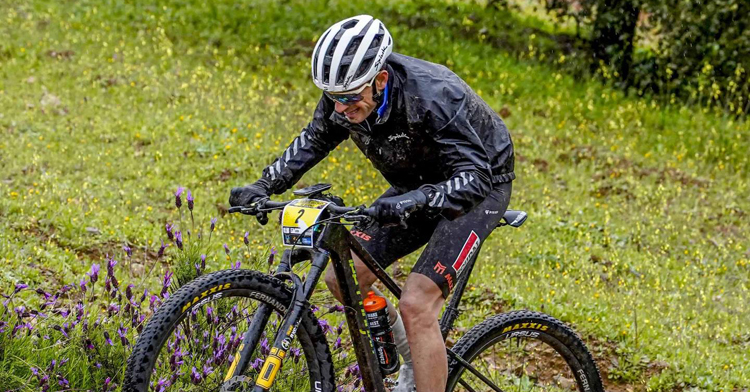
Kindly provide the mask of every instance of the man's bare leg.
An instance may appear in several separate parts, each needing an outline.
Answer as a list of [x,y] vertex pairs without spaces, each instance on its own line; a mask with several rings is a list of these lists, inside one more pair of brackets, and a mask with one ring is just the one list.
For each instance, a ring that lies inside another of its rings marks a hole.
[[[361,294],[363,299],[367,297],[367,293],[372,290],[372,285],[377,279],[377,278],[358,257],[357,255],[352,252],[353,259]],[[339,287],[332,264],[329,264],[326,270],[324,280],[328,288],[339,303],[343,303],[340,287]],[[393,304],[386,298],[390,321],[393,322],[396,318],[398,314]]]
[[[404,331],[405,327],[404,323],[390,300],[385,296],[389,314],[389,320],[394,333],[395,342],[404,361],[399,371],[398,385],[394,390],[394,392],[412,391],[414,385],[413,362],[407,336]],[[364,299],[370,290],[374,291],[379,295],[385,297],[377,289],[372,286],[377,277],[365,266],[356,254],[352,253],[357,279],[360,286],[361,293]],[[336,299],[341,303],[343,302],[340,289],[333,270],[333,266],[329,265],[324,279],[329,289]]]
[[414,373],[418,392],[441,392],[445,390],[448,370],[446,351],[438,321],[438,315],[445,300],[442,295],[441,289],[429,278],[421,274],[411,273],[408,278],[399,305],[406,329],[414,367]]

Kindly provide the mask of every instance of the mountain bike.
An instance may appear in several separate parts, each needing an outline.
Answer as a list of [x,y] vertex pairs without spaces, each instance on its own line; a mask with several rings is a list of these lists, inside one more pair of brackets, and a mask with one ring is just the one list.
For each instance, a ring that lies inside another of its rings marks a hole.
[[[159,307],[139,337],[128,363],[123,391],[167,391],[174,390],[225,391],[337,391],[337,381],[326,333],[331,327],[317,318],[310,299],[327,265],[331,262],[342,291],[345,317],[359,369],[363,390],[381,392],[387,391],[373,347],[350,252],[354,252],[374,273],[385,287],[398,299],[401,293],[399,285],[366,251],[344,225],[372,220],[373,210],[362,207],[346,207],[339,197],[324,193],[331,185],[319,184],[293,192],[300,198],[285,202],[262,201],[246,207],[232,207],[230,211],[254,216],[267,221],[267,212],[281,210],[282,242],[291,248],[284,251],[273,275],[251,270],[226,270],[203,275],[181,287]],[[509,391],[543,390],[593,392],[603,391],[599,371],[588,349],[572,329],[544,313],[522,310],[492,316],[472,328],[447,350],[449,365],[447,391]],[[447,337],[459,313],[459,304],[475,262],[475,256],[468,260],[467,272],[460,275],[440,320],[443,337]],[[526,219],[526,212],[508,210],[499,226],[520,227]],[[311,263],[303,278],[293,272],[292,267],[305,262]]]

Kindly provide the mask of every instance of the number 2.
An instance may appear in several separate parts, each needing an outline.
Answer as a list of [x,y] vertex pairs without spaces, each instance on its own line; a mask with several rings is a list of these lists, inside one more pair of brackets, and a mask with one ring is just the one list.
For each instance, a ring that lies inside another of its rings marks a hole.
[[303,209],[301,209],[297,217],[294,222],[296,223],[294,224],[298,224],[298,223],[300,219],[304,214],[305,210]]

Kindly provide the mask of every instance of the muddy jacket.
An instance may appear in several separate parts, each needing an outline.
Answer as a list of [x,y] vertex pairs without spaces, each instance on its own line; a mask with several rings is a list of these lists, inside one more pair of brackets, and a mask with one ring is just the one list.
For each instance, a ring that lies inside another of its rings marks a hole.
[[339,144],[350,137],[358,147],[397,192],[419,189],[428,196],[428,208],[452,219],[467,212],[483,200],[495,184],[512,181],[515,177],[513,145],[504,122],[466,83],[446,67],[399,54],[394,53],[389,56],[386,66],[390,76],[387,87],[378,99],[379,107],[361,124],[351,124],[343,114],[335,113],[333,101],[323,95],[316,108],[312,120],[292,142],[280,157],[263,171],[264,184],[268,180],[271,192],[279,194],[293,186],[305,172],[314,166]]

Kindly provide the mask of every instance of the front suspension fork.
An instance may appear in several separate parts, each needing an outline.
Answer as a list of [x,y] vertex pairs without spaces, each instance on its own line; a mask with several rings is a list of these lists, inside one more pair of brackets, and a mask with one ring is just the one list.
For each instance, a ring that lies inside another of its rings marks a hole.
[[[312,265],[304,285],[298,276],[291,272],[291,267],[297,260],[298,253],[292,254],[291,250],[286,250],[282,255],[282,260],[277,268],[275,276],[284,279],[290,279],[293,283],[293,297],[289,308],[277,333],[270,351],[259,374],[253,391],[264,391],[270,389],[275,377],[282,365],[283,360],[296,334],[298,326],[304,311],[309,307],[308,301],[327,263],[328,253],[314,255]],[[233,362],[225,378],[225,382],[234,378],[240,379],[247,369],[250,363],[252,353],[259,342],[272,311],[271,307],[266,304],[261,304],[256,311],[249,329],[245,335]],[[305,252],[305,253],[309,261],[309,253]]]

